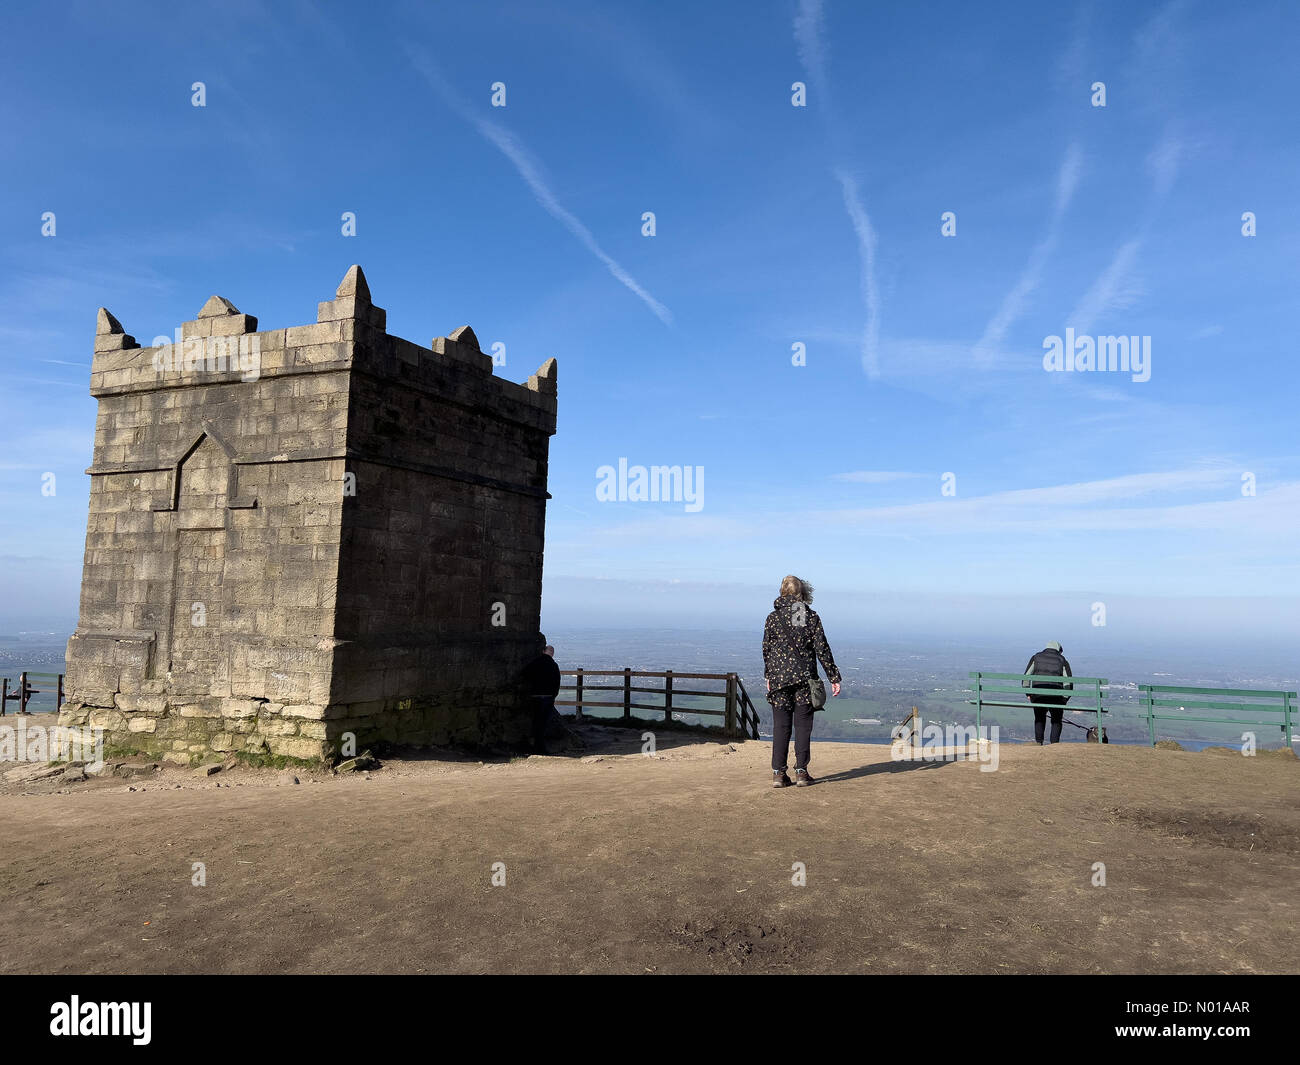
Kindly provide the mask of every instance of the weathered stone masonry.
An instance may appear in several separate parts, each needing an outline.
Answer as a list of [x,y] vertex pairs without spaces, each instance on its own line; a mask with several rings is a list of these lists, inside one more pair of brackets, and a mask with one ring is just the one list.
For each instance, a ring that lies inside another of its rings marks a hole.
[[524,386],[498,378],[468,326],[423,347],[387,334],[385,311],[373,306],[363,273],[354,265],[312,325],[256,333],[257,321],[216,296],[181,330],[182,344],[141,349],[106,310],[100,310],[90,386],[99,403],[79,623],[67,649],[67,697],[59,723],[104,728],[107,743],[184,763],[233,752],[310,759],[331,757],[349,732],[359,743],[510,744],[527,736],[527,711],[517,706],[513,680],[537,647],[549,441],[556,420],[556,363],[550,358]]

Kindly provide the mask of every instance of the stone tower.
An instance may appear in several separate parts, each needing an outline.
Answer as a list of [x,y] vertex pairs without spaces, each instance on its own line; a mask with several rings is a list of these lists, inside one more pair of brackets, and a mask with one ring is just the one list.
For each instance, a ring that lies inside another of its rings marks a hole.
[[424,348],[386,333],[386,312],[373,305],[364,274],[354,265],[312,325],[257,332],[257,321],[216,295],[170,339],[142,349],[106,310],[99,311],[90,385],[98,404],[79,624],[67,647],[67,693],[59,724],[105,728],[107,745],[186,763],[231,753],[310,759],[330,757],[355,735],[358,751],[373,742],[486,745],[522,740],[530,724],[513,687],[520,668],[537,651],[549,440],[556,423],[556,362],[551,358],[522,386],[502,379],[467,325]]

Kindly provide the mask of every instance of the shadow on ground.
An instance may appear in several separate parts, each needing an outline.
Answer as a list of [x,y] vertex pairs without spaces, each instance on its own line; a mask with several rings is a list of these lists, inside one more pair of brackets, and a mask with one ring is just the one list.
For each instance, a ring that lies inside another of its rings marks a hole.
[[[661,723],[638,723],[628,726],[562,716],[564,735],[553,733],[548,739],[546,757],[580,759],[594,754],[613,755],[643,753],[643,733],[653,733],[655,750],[661,752],[703,744],[738,745],[746,741],[703,730],[666,727]],[[380,758],[405,762],[435,762],[451,764],[501,764],[528,757],[538,757],[541,753],[524,749],[496,748],[474,750],[438,747],[418,747],[383,744],[373,747],[373,753]]]
[[927,761],[894,761],[871,764],[817,778],[819,783],[827,783],[844,782],[860,778],[882,774],[893,774],[913,770],[936,769],[959,760],[955,757],[943,760]]

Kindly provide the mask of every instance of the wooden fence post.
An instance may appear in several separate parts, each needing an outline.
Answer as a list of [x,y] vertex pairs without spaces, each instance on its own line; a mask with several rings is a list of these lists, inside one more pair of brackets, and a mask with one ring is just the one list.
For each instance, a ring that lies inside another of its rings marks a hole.
[[576,703],[576,712],[575,716],[579,719],[583,718],[583,708],[582,704],[583,692],[583,670],[580,666],[576,672],[576,695],[575,699]]
[[724,729],[728,736],[734,736],[735,732],[736,686],[736,673],[728,673],[727,678]]
[[672,720],[672,711],[673,707],[672,698],[672,671],[667,669],[665,681],[665,722],[669,724]]
[[630,721],[631,715],[631,672],[630,667],[625,667],[624,672],[624,711],[623,716],[625,721]]

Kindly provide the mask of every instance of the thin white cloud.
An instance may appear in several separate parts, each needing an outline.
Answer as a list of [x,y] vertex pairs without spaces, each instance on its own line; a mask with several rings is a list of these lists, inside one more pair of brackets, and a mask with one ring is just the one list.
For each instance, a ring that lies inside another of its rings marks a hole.
[[1182,68],[1185,55],[1185,36],[1180,29],[1184,14],[1190,6],[1185,0],[1170,0],[1134,33],[1132,53],[1126,69],[1134,72],[1134,86],[1140,85],[1145,91],[1147,107],[1157,106],[1161,101],[1161,88],[1166,88],[1177,80],[1172,76]]
[[823,11],[821,0],[801,0],[794,19],[794,33],[798,57],[813,84],[816,104],[828,103],[825,71],[826,63],[821,38]]
[[[876,270],[877,236],[862,199],[856,180],[842,167],[837,166],[832,172],[841,187],[845,206],[856,236],[860,262],[860,283],[867,316],[860,342],[861,361],[866,374],[873,379],[880,378],[879,325],[882,304]],[[823,8],[821,0],[800,0],[793,24],[796,51],[811,86],[813,98],[829,132],[833,151],[837,151],[843,140],[830,100],[823,35]]]
[[599,527],[601,538],[642,539],[655,543],[670,541],[688,541],[699,539],[716,543],[725,543],[752,532],[752,524],[749,520],[722,516],[711,516],[705,513],[683,513],[679,511],[649,515],[635,520]]
[[549,5],[545,17],[556,25],[575,47],[585,47],[594,57],[591,64],[604,64],[609,72],[627,83],[669,119],[674,137],[689,133],[695,137],[717,139],[725,135],[729,125],[715,109],[710,99],[698,91],[698,82],[679,73],[677,61],[661,50],[656,36],[642,31],[637,19],[624,9],[612,7],[607,11],[593,6],[566,10],[559,5]]
[[514,135],[495,123],[476,118],[475,123],[481,134],[495,145],[514,165],[541,205],[560,222],[598,259],[602,262],[613,276],[637,296],[666,324],[672,324],[672,313],[638,283],[626,270],[602,249],[589,229],[575,216],[560,204],[540,176],[538,164]]
[[[934,478],[934,499],[917,503],[764,514],[760,521],[753,516],[662,514],[601,528],[601,536],[651,543],[762,540],[776,542],[808,528],[810,520],[826,533],[836,530],[906,538],[1000,534],[1056,536],[1071,533],[1104,532],[1200,532],[1228,538],[1222,543],[1241,545],[1257,540],[1285,550],[1300,519],[1300,481],[1284,482],[1262,488],[1255,497],[1241,495],[1241,470],[1229,466],[1191,469],[1129,475],[1109,479],[1005,491],[967,498],[939,498],[940,478]],[[1135,540],[1133,551],[1141,553],[1151,548]]]
[[861,287],[867,318],[861,341],[861,356],[864,369],[872,379],[880,377],[879,343],[879,322],[881,301],[875,266],[877,236],[860,198],[856,181],[844,171],[836,170],[836,176],[842,187],[845,205],[857,238],[861,263]]
[[[1300,517],[1300,482],[1282,483],[1253,497],[1241,496],[1239,470],[1221,468],[1133,475],[1105,480],[1010,491],[963,499],[947,499],[921,503],[825,511],[810,515],[825,526],[857,527],[884,532],[907,530],[919,535],[1019,532],[1065,533],[1095,531],[1213,530],[1238,536],[1269,535],[1273,529],[1284,539]],[[1121,505],[1152,497],[1174,497],[1191,492],[1216,494],[1219,498],[1182,503],[1173,498],[1162,505]]]
[[15,383],[21,383],[72,388],[80,390],[87,387],[85,382],[81,381],[64,381],[45,379],[21,377],[11,377],[6,380]]
[[422,52],[408,47],[408,55],[416,68],[452,108],[464,119],[472,123],[482,136],[500,150],[514,166],[543,208],[564,226],[604,265],[611,275],[645,303],[656,316],[667,325],[672,325],[673,317],[668,308],[654,297],[602,248],[588,227],[560,203],[542,176],[540,164],[517,137],[498,124],[481,118],[462,103]]
[[1124,310],[1136,304],[1143,294],[1143,288],[1136,272],[1136,264],[1157,209],[1170,192],[1187,151],[1186,143],[1169,127],[1148,155],[1146,165],[1152,179],[1152,195],[1138,228],[1138,235],[1127,240],[1120,245],[1110,261],[1081,298],[1067,321],[1080,334],[1090,334],[1094,324],[1115,310]]
[[993,352],[1003,346],[1010,327],[1025,311],[1029,298],[1039,285],[1047,263],[1058,242],[1062,220],[1079,184],[1083,163],[1082,150],[1076,142],[1069,145],[1058,170],[1053,208],[1046,233],[1041,241],[1035,246],[1025,267],[1017,281],[1004,297],[997,311],[988,322],[981,337],[974,347],[974,358],[977,364],[986,368],[991,361]]
[[1083,163],[1082,151],[1076,141],[1068,147],[1058,174],[1056,194],[1054,202],[1054,220],[1058,225],[1077,189],[1081,175]]
[[1090,77],[1086,83],[1090,24],[1094,11],[1089,3],[1080,3],[1075,11],[1066,50],[1056,65],[1057,82],[1063,92],[1073,96],[1091,81]]
[[1158,202],[1168,195],[1177,176],[1183,159],[1187,152],[1187,142],[1168,129],[1145,161],[1152,176],[1155,196]]
[[[1043,274],[1058,241],[1062,222],[1079,184],[1083,168],[1083,152],[1076,140],[1069,144],[1058,170],[1052,211],[1044,238],[1033,248],[1024,269],[991,318],[973,349],[973,360],[982,370],[991,368],[995,352],[1003,347],[1010,328],[1026,311],[1030,298],[1041,282]],[[1092,17],[1091,6],[1085,3],[1076,9],[1066,50],[1057,66],[1057,76],[1065,92],[1077,92],[1084,76],[1087,53],[1089,25]]]
[[1093,325],[1114,310],[1125,309],[1134,305],[1143,292],[1134,274],[1134,268],[1142,243],[1142,238],[1134,238],[1121,245],[1108,265],[1095,280],[1071,313],[1067,321],[1077,334],[1090,334]]
[[834,480],[856,483],[877,484],[890,483],[902,480],[921,477],[925,475],[919,473],[900,471],[852,471],[833,475]]
[[[1078,333],[1089,333],[1094,322],[1113,311],[1125,309],[1135,304],[1143,293],[1134,268],[1157,210],[1170,193],[1189,150],[1188,142],[1179,134],[1176,121],[1166,125],[1161,137],[1146,157],[1145,164],[1152,186],[1152,195],[1139,221],[1137,235],[1122,242],[1107,265],[1077,304],[1069,320]],[[1176,70],[1181,66],[1185,47],[1185,36],[1180,25],[1188,5],[1185,0],[1171,0],[1152,15],[1135,34],[1127,68],[1136,72],[1130,87],[1135,103],[1141,110],[1148,111],[1162,106],[1168,97],[1168,86],[1177,83]]]
[[1220,488],[1230,484],[1238,484],[1239,471],[1227,468],[1194,469],[1127,475],[1099,480],[1039,488],[1011,490],[984,497],[986,501],[1019,505],[1028,504],[1077,505],[1132,499],[1159,493],[1172,493]]

